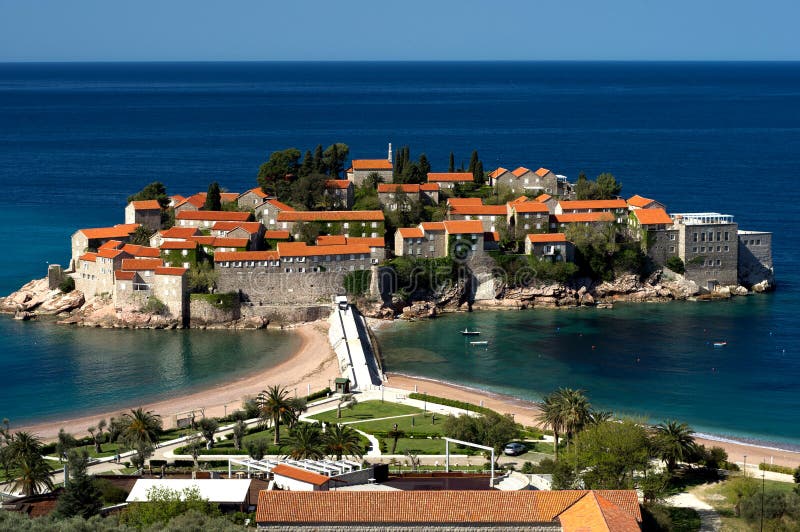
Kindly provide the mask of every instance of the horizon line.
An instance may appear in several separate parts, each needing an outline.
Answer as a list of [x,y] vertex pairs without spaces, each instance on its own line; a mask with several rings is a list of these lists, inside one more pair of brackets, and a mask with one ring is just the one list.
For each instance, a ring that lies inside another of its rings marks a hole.
[[45,64],[164,64],[187,63],[207,64],[214,63],[329,63],[333,64],[350,63],[495,63],[800,63],[800,58],[796,59],[164,59],[91,59],[69,60],[0,60],[0,65]]

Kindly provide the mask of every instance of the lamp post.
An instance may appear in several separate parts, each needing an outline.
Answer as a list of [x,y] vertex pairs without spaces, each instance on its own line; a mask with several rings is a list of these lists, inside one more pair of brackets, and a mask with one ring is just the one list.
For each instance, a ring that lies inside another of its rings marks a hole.
[[424,407],[423,409],[425,414],[427,410],[427,392],[423,392],[424,400]]
[[747,464],[746,460],[747,458],[747,454],[743,455],[744,461],[744,470],[743,468],[744,474],[745,479],[747,475]]

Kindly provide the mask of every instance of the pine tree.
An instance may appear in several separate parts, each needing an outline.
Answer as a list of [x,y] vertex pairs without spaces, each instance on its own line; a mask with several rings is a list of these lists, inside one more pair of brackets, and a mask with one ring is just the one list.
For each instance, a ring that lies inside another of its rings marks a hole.
[[485,184],[485,174],[483,164],[479,159],[475,166],[473,173],[473,177],[475,184],[481,186]]
[[298,176],[301,177],[310,175],[314,171],[313,166],[313,161],[311,151],[307,150],[305,153],[303,161],[298,171]]
[[221,200],[221,194],[219,184],[216,182],[212,182],[209,186],[205,201],[204,210],[209,211],[222,211]]
[[323,148],[321,144],[318,144],[315,149],[312,160],[312,165],[313,173],[323,174],[326,170],[323,159]]
[[471,155],[470,164],[469,162],[468,170],[466,170],[474,175],[475,171],[475,167],[479,161],[478,153],[477,150],[474,150]]
[[422,153],[419,158],[418,167],[421,174],[427,179],[427,174],[431,172],[431,166],[426,154]]
[[87,472],[88,454],[85,450],[80,451],[74,450],[69,453],[69,461],[68,466],[69,478],[64,491],[58,500],[56,512],[60,517],[70,517],[78,515],[86,519],[98,513],[102,506],[102,496],[93,479]]
[[455,170],[455,166],[454,153],[450,151],[449,161],[448,172],[452,174]]

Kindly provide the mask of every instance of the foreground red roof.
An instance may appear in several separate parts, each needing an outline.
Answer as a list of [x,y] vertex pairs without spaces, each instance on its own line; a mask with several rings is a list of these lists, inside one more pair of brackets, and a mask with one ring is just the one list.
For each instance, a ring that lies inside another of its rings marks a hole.
[[611,200],[584,200],[564,201],[558,202],[563,211],[593,209],[620,209],[627,208],[627,201],[620,199],[615,199]]
[[100,251],[106,249],[116,249],[120,248],[123,244],[121,241],[115,240],[109,240],[97,248],[99,252]]
[[171,250],[196,249],[198,243],[195,241],[164,241],[160,247],[161,250]]
[[500,215],[505,216],[507,213],[507,207],[504,205],[451,205],[450,210],[450,215],[479,215],[496,216]]
[[478,206],[483,205],[483,200],[480,198],[447,198],[447,205],[450,207],[473,206]]
[[304,242],[279,242],[277,245],[277,251],[281,257],[317,256],[332,255],[361,254],[370,254],[370,246],[362,244],[331,245],[319,246],[309,246]]
[[445,173],[428,173],[427,178],[428,182],[473,182],[474,178],[473,174],[468,172],[449,172]]
[[176,219],[181,220],[219,221],[235,221],[244,222],[248,220],[250,216],[250,212],[226,211],[181,211],[176,214]]
[[317,237],[316,242],[317,245],[345,245],[347,242],[347,238],[343,235],[325,235]]
[[422,222],[420,225],[424,231],[428,232],[439,231],[444,231],[445,229],[444,222]]
[[129,244],[127,244],[122,247],[122,251],[126,252],[135,257],[143,257],[156,258],[160,256],[159,250],[155,248],[144,246]]
[[352,168],[355,170],[392,170],[393,166],[391,162],[386,159],[362,159],[358,160],[352,160]]
[[316,221],[384,221],[384,215],[382,211],[374,210],[369,211],[298,211],[280,212],[277,217],[277,221],[297,222]]
[[542,177],[546,176],[549,172],[550,174],[550,170],[545,168],[540,168],[535,172],[538,176]]
[[414,194],[419,193],[420,189],[420,184],[407,184],[385,183],[380,183],[377,187],[377,193],[395,193],[401,191],[406,193],[410,193]]
[[89,239],[104,239],[127,238],[141,225],[139,224],[118,224],[112,227],[96,228],[80,229],[79,231]]
[[422,229],[418,228],[398,228],[397,230],[402,238],[406,239],[407,238],[423,238],[423,233]]
[[530,242],[535,243],[551,243],[566,242],[566,237],[564,233],[544,233],[542,234],[528,234],[527,237]]
[[521,202],[518,202],[510,204],[514,210],[519,213],[548,213],[549,211],[545,204],[537,201],[525,201]]
[[325,180],[325,187],[331,189],[342,189],[346,190],[352,186],[352,182],[348,180]]
[[347,237],[347,244],[355,244],[366,245],[370,247],[378,247],[382,248],[385,247],[385,240],[381,237]]
[[214,256],[214,262],[248,261],[257,261],[278,260],[280,257],[277,251],[238,251],[236,252],[217,252]]
[[118,270],[114,272],[115,278],[115,279],[120,280],[132,280],[136,277],[136,273],[132,271],[122,271]]
[[156,200],[145,200],[141,201],[132,201],[131,203],[133,206],[134,210],[161,210],[161,204]]
[[122,259],[121,269],[125,271],[138,271],[155,270],[163,265],[163,261],[160,259]]
[[181,276],[188,271],[188,268],[178,267],[159,267],[154,270],[154,274],[158,275]]
[[658,208],[647,209],[641,208],[643,209],[637,209],[633,211],[633,215],[638,219],[640,225],[672,225],[673,223],[671,218],[664,209]]
[[451,220],[443,222],[447,233],[452,234],[483,234],[483,226],[481,222],[477,220]]
[[512,171],[512,172],[516,177],[520,177],[526,173],[531,172],[531,170],[525,167],[519,167]]
[[507,169],[502,167],[499,167],[490,173],[489,172],[489,177],[494,178],[496,178],[505,173],[509,171]]
[[628,205],[641,208],[645,208],[649,205],[655,202],[655,200],[640,196],[641,195],[635,195],[627,200]]
[[196,228],[192,227],[179,227],[175,226],[168,229],[160,231],[159,233],[163,238],[167,238],[184,239],[192,236],[201,234],[200,230]]
[[613,222],[614,218],[612,214],[607,212],[595,212],[591,213],[572,213],[553,215],[553,219],[558,223],[608,222]]
[[264,235],[265,239],[286,240],[290,238],[290,232],[285,230],[269,230],[271,231],[266,231]]
[[329,477],[316,473],[281,463],[276,466],[271,470],[273,474],[290,478],[318,486],[324,485],[330,481]]

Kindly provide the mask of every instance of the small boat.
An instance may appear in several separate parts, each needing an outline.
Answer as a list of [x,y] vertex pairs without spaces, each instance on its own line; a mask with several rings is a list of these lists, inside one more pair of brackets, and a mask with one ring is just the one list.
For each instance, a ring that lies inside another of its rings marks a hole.
[[718,342],[714,342],[713,345],[715,348],[718,347],[723,347],[727,345],[727,342],[725,341],[720,341]]
[[474,336],[482,334],[479,332],[481,331],[471,331],[467,329],[464,330],[460,333],[465,336]]
[[472,341],[471,340],[470,345],[477,346],[488,346],[489,341]]

